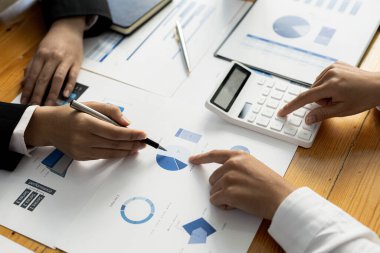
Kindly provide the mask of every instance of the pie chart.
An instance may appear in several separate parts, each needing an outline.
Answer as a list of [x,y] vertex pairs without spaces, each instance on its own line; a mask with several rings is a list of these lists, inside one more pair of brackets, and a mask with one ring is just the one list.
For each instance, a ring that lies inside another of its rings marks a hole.
[[250,154],[250,150],[246,147],[244,146],[239,145],[232,147],[231,150],[238,151],[242,151],[247,153]]
[[170,171],[178,171],[184,169],[188,166],[187,160],[190,155],[190,151],[187,149],[183,147],[179,146],[168,146],[166,147],[167,151],[163,151],[159,150],[156,156],[156,161],[159,166],[164,169]]
[[297,16],[285,16],[276,20],[274,24],[273,25],[273,30],[279,35],[286,38],[299,38],[305,36],[310,30],[310,25],[307,20]]
[[143,197],[133,197],[124,202],[120,209],[121,217],[127,222],[131,224],[141,224],[145,223],[151,219],[154,215],[155,209],[155,207],[153,203],[150,199]]

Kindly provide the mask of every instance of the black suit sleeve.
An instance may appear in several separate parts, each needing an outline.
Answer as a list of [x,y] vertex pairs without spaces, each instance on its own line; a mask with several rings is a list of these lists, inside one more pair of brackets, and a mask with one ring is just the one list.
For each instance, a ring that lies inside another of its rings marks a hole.
[[23,155],[9,151],[9,146],[12,135],[14,130],[27,107],[27,106],[23,105],[4,103],[0,102],[0,157],[1,155],[0,162],[0,169],[5,170],[10,170],[8,171],[14,170],[22,157]]
[[95,15],[99,17],[96,23],[90,30],[86,31],[85,36],[94,36],[99,34],[103,32],[109,28],[112,22],[111,19],[111,14],[109,9],[107,0],[42,0],[43,12],[48,24],[50,24],[56,20],[69,17],[82,16],[88,16]]

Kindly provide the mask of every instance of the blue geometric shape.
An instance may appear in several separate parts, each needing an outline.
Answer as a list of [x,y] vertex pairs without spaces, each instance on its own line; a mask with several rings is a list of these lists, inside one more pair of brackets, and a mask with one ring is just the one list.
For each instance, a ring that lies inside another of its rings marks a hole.
[[[131,224],[141,224],[145,223],[151,219],[154,215],[155,211],[155,207],[153,203],[150,199],[143,197],[134,197],[130,199],[126,201],[125,201],[121,207],[120,212],[123,219],[127,222]],[[145,201],[150,208],[150,211],[144,219],[138,220],[134,220],[130,218],[126,215],[125,211],[130,203],[138,200],[140,200]]]
[[46,157],[42,162],[42,164],[43,164],[49,168],[53,168],[57,163],[64,155],[64,153],[63,153],[57,149],[56,149]]
[[121,106],[118,106],[121,112],[124,112],[125,108]]
[[244,146],[239,145],[232,147],[231,150],[238,151],[242,151],[247,153],[250,154],[250,150],[246,147]]
[[41,163],[47,167],[51,172],[56,174],[64,178],[67,172],[67,171],[73,160],[69,157],[64,155],[60,150],[56,149],[46,157]]
[[191,244],[205,244],[207,240],[207,232],[202,228],[197,228],[199,229],[195,229],[192,233],[190,239],[188,243]]
[[187,233],[191,236],[193,232],[194,231],[200,228],[202,228],[207,234],[207,236],[209,236],[216,232],[216,229],[212,227],[212,225],[208,223],[205,219],[201,218],[198,219],[187,224],[183,226],[183,227]]
[[276,20],[274,24],[273,25],[273,30],[279,35],[286,38],[297,38],[305,36],[310,30],[310,24],[304,19],[300,17],[296,16],[285,16]]
[[180,128],[177,132],[175,136],[182,139],[187,140],[194,143],[198,143],[200,140],[202,136],[202,135]]

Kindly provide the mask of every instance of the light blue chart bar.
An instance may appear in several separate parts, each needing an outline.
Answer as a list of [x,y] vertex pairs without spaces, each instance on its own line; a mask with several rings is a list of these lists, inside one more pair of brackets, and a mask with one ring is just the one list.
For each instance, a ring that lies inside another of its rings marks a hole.
[[198,143],[200,140],[202,136],[202,135],[180,128],[177,132],[175,136],[182,139],[195,143]]

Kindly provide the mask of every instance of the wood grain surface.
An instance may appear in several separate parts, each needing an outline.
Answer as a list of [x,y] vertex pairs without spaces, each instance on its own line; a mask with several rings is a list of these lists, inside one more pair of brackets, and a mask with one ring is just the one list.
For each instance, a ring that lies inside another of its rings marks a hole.
[[[291,164],[284,177],[296,186],[308,186],[346,211],[379,234],[380,229],[380,114],[376,109],[349,117],[332,119],[323,123],[313,147],[309,149],[298,148]],[[40,5],[35,4],[18,15],[3,21],[0,14],[0,101],[11,102],[21,90],[20,81],[22,80],[24,68],[30,60],[40,41],[46,32],[41,15]],[[264,220],[248,252],[282,252],[281,249],[267,233],[270,222]],[[360,66],[364,69],[374,71],[380,71],[380,32],[378,31]],[[49,253],[62,251],[50,249],[43,245],[8,229],[0,226],[0,233],[14,241],[36,252]]]

